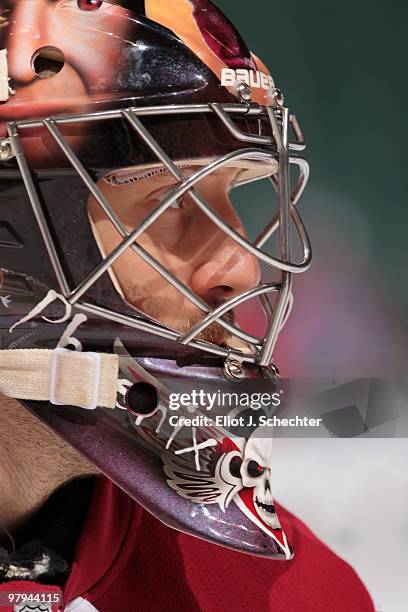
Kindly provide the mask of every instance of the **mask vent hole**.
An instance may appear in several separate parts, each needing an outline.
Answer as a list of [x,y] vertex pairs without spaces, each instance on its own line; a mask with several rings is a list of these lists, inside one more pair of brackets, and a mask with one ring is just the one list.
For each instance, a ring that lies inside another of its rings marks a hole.
[[41,78],[48,78],[60,72],[64,66],[65,60],[63,52],[55,47],[47,46],[39,49],[32,55],[31,64],[32,68],[36,75]]
[[128,390],[125,399],[125,404],[131,414],[135,416],[147,416],[151,415],[156,411],[158,404],[158,396],[157,391],[154,386],[144,382],[134,383]]

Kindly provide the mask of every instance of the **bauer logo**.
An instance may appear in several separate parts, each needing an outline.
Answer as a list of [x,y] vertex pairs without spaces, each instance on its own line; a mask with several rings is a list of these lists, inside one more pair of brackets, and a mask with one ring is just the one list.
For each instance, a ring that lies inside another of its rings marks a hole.
[[263,89],[268,91],[275,88],[275,85],[272,77],[263,72],[244,69],[235,69],[226,68],[222,69],[221,84],[226,87],[233,87],[238,82],[244,82],[251,87],[256,88]]

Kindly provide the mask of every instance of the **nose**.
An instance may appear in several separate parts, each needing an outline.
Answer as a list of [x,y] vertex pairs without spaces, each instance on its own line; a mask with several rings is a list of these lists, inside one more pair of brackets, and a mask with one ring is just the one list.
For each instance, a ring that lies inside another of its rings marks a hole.
[[42,0],[20,0],[15,5],[12,16],[12,25],[9,32],[8,49],[8,63],[10,76],[12,80],[23,82],[29,82],[36,76],[32,66],[32,59],[33,55],[40,47],[44,46],[44,32],[46,25],[46,3]]
[[[211,231],[205,231],[203,225],[199,239],[203,245],[201,253],[205,255],[199,265],[193,272],[190,283],[192,290],[207,302],[222,302],[258,285],[260,280],[260,270],[257,258],[251,254],[210,221],[212,227]],[[223,217],[239,234],[246,235],[237,216],[230,203],[228,201],[229,213],[229,220]]]

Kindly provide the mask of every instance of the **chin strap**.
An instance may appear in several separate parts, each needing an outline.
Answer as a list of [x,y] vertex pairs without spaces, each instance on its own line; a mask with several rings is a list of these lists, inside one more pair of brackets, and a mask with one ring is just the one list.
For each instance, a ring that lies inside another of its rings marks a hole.
[[[13,398],[23,400],[48,401],[55,405],[69,405],[92,410],[98,407],[115,408],[117,397],[119,362],[118,355],[83,351],[81,341],[74,335],[76,331],[88,318],[83,314],[76,314],[69,323],[54,350],[42,349],[12,349],[0,350],[0,394]],[[51,324],[67,322],[72,317],[72,308],[65,298],[52,289],[47,294],[30,312],[15,323],[9,330],[11,332],[18,326],[29,321],[38,316],[51,304],[59,300],[65,308],[65,313],[60,319],[50,319],[42,315],[42,319]],[[66,346],[73,346],[75,350],[68,350]]]
[[89,409],[94,409],[98,406],[110,408],[114,408],[116,404],[117,383],[118,375],[118,356],[114,354],[108,354],[74,351],[61,348],[57,348],[53,350],[39,349],[17,349],[0,351],[0,394],[13,398],[30,400],[49,401],[55,405],[69,405]]
[[[7,49],[0,49],[0,102],[8,102],[10,95],[16,93],[10,88],[9,79],[8,65],[7,58]],[[1,20],[0,23],[1,26]]]

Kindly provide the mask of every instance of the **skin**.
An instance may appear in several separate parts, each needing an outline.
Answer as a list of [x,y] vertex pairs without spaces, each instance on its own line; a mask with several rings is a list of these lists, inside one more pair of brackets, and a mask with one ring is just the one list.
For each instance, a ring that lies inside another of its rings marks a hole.
[[[169,208],[139,237],[138,243],[206,303],[214,307],[258,284],[260,276],[257,260],[216,227],[206,214],[198,208],[187,193],[177,209]],[[183,333],[203,318],[202,311],[170,284],[135,252],[128,248],[113,265],[114,276],[126,301],[161,323]],[[134,183],[116,187],[102,179],[98,185],[130,233],[163,199],[175,185],[175,180],[168,173]],[[229,199],[229,192],[242,172],[243,168],[224,168],[198,182],[197,189],[223,219],[240,234],[245,235],[240,220]],[[89,203],[90,215],[103,252],[108,254],[123,241],[121,237],[92,196]],[[227,340],[225,329],[215,322],[200,335],[201,339],[221,344]],[[185,176],[189,176],[199,168],[188,168],[183,170]]]
[[58,487],[76,477],[97,473],[96,468],[83,459],[78,453],[64,442],[16,401],[0,395],[0,543],[8,547],[10,543],[7,531],[17,536],[29,519]]

